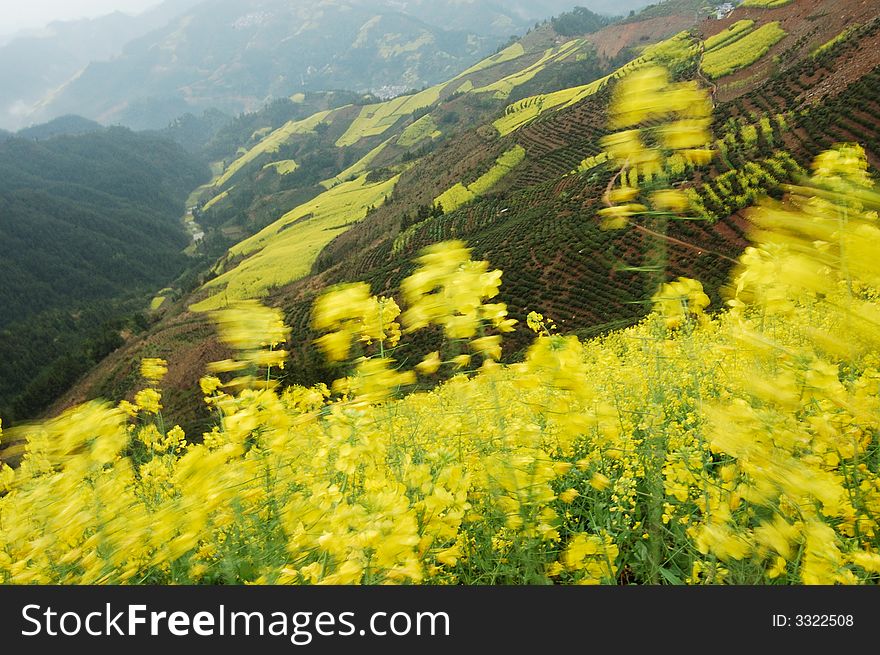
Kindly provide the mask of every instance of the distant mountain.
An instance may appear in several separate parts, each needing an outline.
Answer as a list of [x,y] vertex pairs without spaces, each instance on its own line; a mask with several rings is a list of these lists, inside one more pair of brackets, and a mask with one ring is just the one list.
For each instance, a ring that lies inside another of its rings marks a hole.
[[20,130],[15,134],[20,138],[35,140],[43,140],[59,136],[76,136],[99,131],[104,129],[102,125],[94,121],[75,115],[66,115],[43,124]]
[[[165,26],[129,43],[120,57],[90,65],[29,115],[32,120],[44,120],[61,114],[76,113],[106,123],[121,123],[137,129],[161,128],[181,114],[213,108],[232,114],[254,110],[269,100],[299,92],[340,89],[392,95],[446,80],[495,49],[513,35],[525,32],[535,22],[571,8],[571,0],[492,2],[469,0],[328,0],[320,3],[304,0],[207,0],[175,17]],[[623,0],[617,9],[618,13],[647,3],[641,0]],[[609,8],[611,3],[583,3]]]
[[[107,60],[121,53],[125,44],[167,24],[174,17],[202,0],[168,0],[162,4],[138,16],[131,16],[118,12],[100,18],[50,23],[45,29],[4,36],[0,41],[0,87],[3,91],[0,101],[0,125],[8,129],[16,129],[60,115],[35,112],[34,108],[75,76],[91,62]],[[61,113],[80,113],[73,111]]]

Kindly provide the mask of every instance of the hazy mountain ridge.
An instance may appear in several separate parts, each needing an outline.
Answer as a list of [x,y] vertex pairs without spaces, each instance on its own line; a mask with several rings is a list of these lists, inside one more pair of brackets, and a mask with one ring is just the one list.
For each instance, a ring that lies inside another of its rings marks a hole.
[[60,136],[73,136],[100,131],[105,128],[98,123],[76,115],[67,115],[52,120],[46,123],[19,130],[15,136],[26,139],[43,140]]
[[[269,100],[302,91],[341,89],[366,92],[389,88],[397,93],[443,81],[490,53],[513,35],[525,32],[535,21],[571,8],[570,2],[547,0],[540,2],[479,2],[475,0],[445,0],[438,2],[390,0],[331,0],[321,3],[274,0],[207,0],[177,16],[165,26],[127,44],[120,56],[110,61],[93,63],[27,116],[34,122],[73,112],[106,124],[118,122],[139,129],[160,128],[181,114],[213,108],[232,114],[254,110]],[[641,0],[622,2],[619,11],[646,4]]]
[[119,12],[92,19],[53,22],[44,29],[9,35],[0,44],[0,86],[3,90],[3,99],[0,105],[0,124],[9,129],[15,129],[58,116],[34,113],[35,108],[49,95],[72,78],[91,62],[106,60],[120,54],[127,43],[165,25],[175,16],[202,0],[169,0],[135,17]]

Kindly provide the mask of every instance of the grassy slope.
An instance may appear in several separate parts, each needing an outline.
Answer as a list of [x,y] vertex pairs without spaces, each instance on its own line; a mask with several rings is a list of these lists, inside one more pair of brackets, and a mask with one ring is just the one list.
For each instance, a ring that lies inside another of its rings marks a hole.
[[441,205],[446,212],[452,211],[486,193],[490,190],[525,159],[526,152],[521,146],[517,145],[502,154],[488,171],[472,183],[466,186],[462,183],[458,183],[436,198],[434,205]]
[[336,236],[347,229],[355,222],[364,218],[368,208],[381,204],[394,187],[398,177],[378,183],[368,184],[365,174],[355,180],[337,185],[311,201],[294,209],[256,235],[242,242],[230,250],[230,257],[247,257],[206,284],[203,289],[213,295],[191,306],[192,311],[204,311],[219,308],[232,301],[264,296],[271,288],[290,283],[306,275],[320,250]]
[[312,132],[318,124],[325,120],[331,113],[331,111],[322,111],[300,121],[290,121],[280,128],[274,131],[248,151],[229,165],[221,176],[215,181],[214,186],[219,189],[224,187],[236,173],[261,156],[277,152],[280,147],[294,135],[299,134],[306,134]]
[[433,117],[430,113],[417,120],[407,127],[401,134],[396,143],[401,147],[408,148],[414,146],[428,138],[438,138],[441,134]]

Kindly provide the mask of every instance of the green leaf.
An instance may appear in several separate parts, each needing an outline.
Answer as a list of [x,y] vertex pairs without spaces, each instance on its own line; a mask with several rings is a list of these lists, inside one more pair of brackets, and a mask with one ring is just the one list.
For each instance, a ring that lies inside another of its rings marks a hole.
[[666,582],[670,584],[677,585],[683,585],[682,581],[676,574],[669,570],[665,568],[661,568],[659,572]]

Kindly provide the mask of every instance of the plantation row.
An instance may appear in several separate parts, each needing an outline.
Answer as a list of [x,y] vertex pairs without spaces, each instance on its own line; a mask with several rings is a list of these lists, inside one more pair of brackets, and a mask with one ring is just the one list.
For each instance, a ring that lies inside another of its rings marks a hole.
[[791,156],[784,152],[779,152],[768,158],[745,163],[742,167],[713,177],[710,181],[696,187],[690,195],[692,204],[701,218],[712,221],[716,221],[753,204],[757,199],[783,183],[793,181],[798,174],[802,174],[803,170]]
[[764,115],[759,117],[757,122],[735,119],[731,119],[722,127],[722,136],[716,142],[715,147],[725,162],[734,162],[734,165],[741,165],[751,160],[755,151],[760,152],[771,150],[783,141],[783,135],[788,129],[788,122],[783,114],[778,114],[774,116]]
[[[345,279],[359,277],[368,280],[373,287],[391,293],[408,272],[407,259],[427,245],[452,238],[467,239],[477,253],[491,261],[509,261],[502,298],[508,305],[511,316],[521,318],[538,305],[549,315],[576,326],[599,325],[635,320],[645,312],[644,300],[650,281],[642,272],[629,269],[641,267],[646,251],[643,237],[636,233],[605,232],[599,227],[594,204],[584,204],[582,197],[595,197],[602,186],[573,176],[563,183],[548,182],[507,194],[504,200],[489,196],[447,215],[429,218],[410,227],[389,246],[374,248],[349,264]],[[734,257],[746,242],[742,229],[736,223],[721,230],[702,221],[684,221],[670,225],[670,236],[694,244],[694,249],[673,247],[669,274],[700,274],[713,301],[720,304],[719,290],[729,271],[730,263],[712,252]],[[518,348],[528,334],[519,329],[509,340]],[[704,247],[705,254],[696,258],[695,251]],[[304,318],[293,321],[304,325]]]
[[747,116],[753,113],[772,115],[789,113],[806,108],[820,100],[810,94],[837,70],[847,67],[854,59],[859,57],[862,48],[875,46],[869,45],[880,31],[880,17],[852,31],[849,37],[816,56],[809,57],[772,77],[757,89],[719,105],[715,117],[715,125],[721,125],[734,115]]
[[778,22],[772,22],[763,25],[759,28],[750,32],[746,30],[744,35],[723,46],[707,50],[702,63],[702,71],[711,78],[719,78],[751,65],[762,57],[779,41],[786,36],[786,32],[781,28]]

